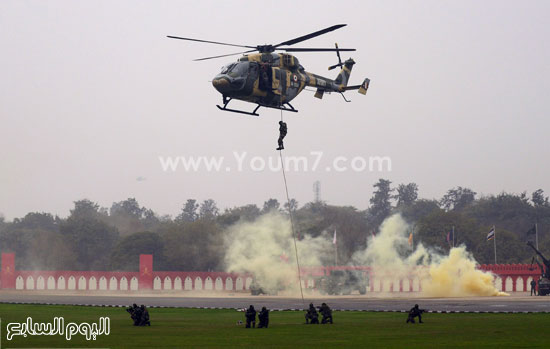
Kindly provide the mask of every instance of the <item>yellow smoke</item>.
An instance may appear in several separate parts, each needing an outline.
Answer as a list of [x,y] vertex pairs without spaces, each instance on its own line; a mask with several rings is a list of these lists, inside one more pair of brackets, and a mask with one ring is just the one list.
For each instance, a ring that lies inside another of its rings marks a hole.
[[395,283],[402,279],[419,280],[421,287],[421,295],[432,297],[498,296],[507,294],[499,291],[494,287],[494,274],[476,269],[476,262],[463,246],[452,248],[447,256],[427,249],[420,242],[413,251],[408,241],[410,227],[400,215],[396,214],[386,219],[382,224],[378,235],[370,239],[366,250],[354,254],[354,263],[364,265],[370,265],[373,269],[375,282],[381,279],[389,279]]
[[422,281],[422,293],[427,296],[440,297],[490,296],[500,296],[509,294],[498,291],[493,284],[494,278],[492,274],[476,269],[476,263],[467,252],[464,246],[451,249],[449,255],[441,259],[437,264],[433,264],[429,266],[429,277]]

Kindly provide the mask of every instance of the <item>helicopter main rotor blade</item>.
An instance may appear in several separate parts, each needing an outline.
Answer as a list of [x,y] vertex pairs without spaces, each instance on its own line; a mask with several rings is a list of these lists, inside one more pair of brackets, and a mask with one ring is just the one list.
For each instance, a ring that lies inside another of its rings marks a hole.
[[194,61],[199,61],[212,59],[224,57],[231,56],[239,54],[243,54],[253,52],[257,50],[254,50],[256,49],[252,50],[241,52],[234,53],[221,55],[208,57],[196,59],[192,60]]
[[341,57],[339,51],[340,51],[337,43],[335,43],[336,52],[338,60],[338,64],[333,65],[328,67],[328,70],[332,70],[336,68],[336,67],[340,67],[344,65],[343,64],[341,60]]
[[210,41],[198,39],[188,38],[173,36],[167,36],[168,38],[184,40],[199,42],[216,44],[221,45],[238,47],[249,48],[255,48],[253,49],[257,48],[253,46],[241,45],[233,44],[220,42]]
[[326,33],[340,28],[345,26],[348,24],[338,24],[309,34],[290,40],[274,45],[275,48],[284,45],[292,45],[312,38]]
[[356,51],[356,49],[338,48],[339,49],[333,48],[277,48],[277,50],[283,50],[289,52],[332,52],[337,51],[335,52],[342,51]]

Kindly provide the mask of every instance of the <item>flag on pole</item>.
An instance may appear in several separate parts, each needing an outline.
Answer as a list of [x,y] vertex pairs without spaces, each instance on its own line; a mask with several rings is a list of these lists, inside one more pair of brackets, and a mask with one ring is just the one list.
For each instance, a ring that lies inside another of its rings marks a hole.
[[413,233],[411,232],[408,239],[409,246],[412,246],[413,240]]
[[333,244],[336,244],[337,243],[337,239],[336,230],[334,232],[333,240]]
[[493,239],[495,235],[495,231],[494,227],[493,227],[488,234],[486,240],[488,241]]

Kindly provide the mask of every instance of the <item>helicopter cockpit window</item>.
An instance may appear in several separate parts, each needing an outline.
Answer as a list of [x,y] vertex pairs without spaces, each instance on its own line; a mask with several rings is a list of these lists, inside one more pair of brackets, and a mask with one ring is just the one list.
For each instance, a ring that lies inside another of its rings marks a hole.
[[232,70],[237,64],[238,63],[233,63],[226,66],[223,66],[221,70],[221,74],[226,74]]
[[249,62],[240,62],[231,67],[231,68],[227,73],[229,76],[236,77],[245,75],[248,72]]

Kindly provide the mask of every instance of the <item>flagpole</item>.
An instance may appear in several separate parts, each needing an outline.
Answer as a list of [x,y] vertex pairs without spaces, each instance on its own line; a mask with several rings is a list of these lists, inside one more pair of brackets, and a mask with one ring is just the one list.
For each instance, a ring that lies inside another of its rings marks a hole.
[[493,233],[494,239],[493,237],[494,243],[494,252],[495,266],[497,263],[496,246],[496,233],[495,226],[493,226],[493,230],[494,234]]
[[333,242],[335,249],[335,266],[339,265],[338,264],[338,258],[337,241],[337,234],[335,229],[334,233]]
[[453,238],[453,249],[455,246],[455,228],[453,224],[452,228]]
[[416,228],[416,222],[413,226],[413,227],[411,231],[411,243],[410,245],[411,251],[414,251],[414,235]]
[[[455,231],[454,227],[455,228],[453,225],[453,234],[456,234]],[[458,245],[458,238],[455,239],[457,240],[455,240]]]
[[335,244],[335,266],[339,265],[338,264],[338,258],[337,241]]
[[538,246],[538,228],[537,223],[535,223],[535,227],[536,241],[536,246],[537,250],[539,249]]

